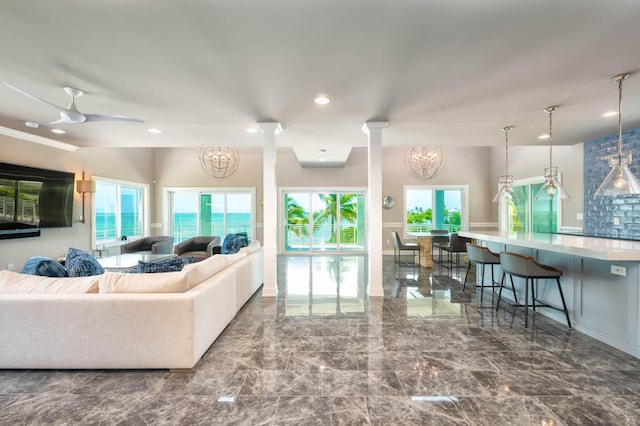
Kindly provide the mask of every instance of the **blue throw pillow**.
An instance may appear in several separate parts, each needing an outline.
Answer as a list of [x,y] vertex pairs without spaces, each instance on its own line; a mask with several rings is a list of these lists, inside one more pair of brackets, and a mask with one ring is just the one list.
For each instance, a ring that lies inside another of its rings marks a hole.
[[20,273],[52,277],[63,277],[68,276],[66,269],[56,260],[51,258],[36,256],[28,259]]
[[99,275],[104,273],[104,269],[92,255],[84,251],[78,249],[70,248],[67,253],[65,264],[69,277],[77,277]]
[[223,254],[231,254],[236,253],[239,249],[239,247],[237,247],[237,241],[238,237],[234,234],[228,234],[225,238],[222,245],[221,252]]
[[247,237],[242,236],[238,236],[237,242],[238,250],[241,248],[246,247],[249,245],[249,242]]
[[248,246],[249,243],[245,233],[238,233],[234,234],[228,234],[225,239],[222,245],[221,252],[223,254],[233,254],[239,252],[240,248]]
[[137,270],[138,273],[151,273],[172,272],[176,272],[181,271],[184,266],[188,264],[193,263],[194,259],[193,255],[185,258],[173,258],[165,259],[157,261],[149,262],[138,261],[138,265]]

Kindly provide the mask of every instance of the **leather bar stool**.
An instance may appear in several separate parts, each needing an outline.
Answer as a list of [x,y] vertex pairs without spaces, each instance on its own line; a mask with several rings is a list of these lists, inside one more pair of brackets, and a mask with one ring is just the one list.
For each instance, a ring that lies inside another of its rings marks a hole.
[[[532,257],[510,252],[500,252],[500,260],[503,270],[503,275],[500,288],[496,310],[499,308],[500,300],[505,277],[506,273],[510,275],[513,287],[513,276],[519,277],[525,279],[525,299],[523,305],[518,305],[516,300],[514,307],[524,307],[525,315],[525,328],[528,327],[528,309],[530,305],[535,313],[536,307],[546,307],[558,310],[564,311],[567,321],[568,327],[572,328],[560,281],[562,275],[562,271],[556,268],[538,263]],[[562,300],[563,308],[555,307],[536,299],[534,283],[535,280],[555,280]],[[531,304],[529,304],[529,283],[531,291]]]
[[[481,302],[483,301],[484,287],[495,288],[500,287],[499,283],[495,281],[494,272],[494,266],[500,264],[500,255],[491,251],[486,247],[470,243],[466,243],[466,247],[468,259],[467,269],[464,281],[463,292],[465,291],[468,281],[468,277],[472,263],[477,265],[481,265],[481,279],[480,284],[473,283],[474,288],[481,288]],[[485,269],[488,264],[491,268],[491,285],[485,285]]]

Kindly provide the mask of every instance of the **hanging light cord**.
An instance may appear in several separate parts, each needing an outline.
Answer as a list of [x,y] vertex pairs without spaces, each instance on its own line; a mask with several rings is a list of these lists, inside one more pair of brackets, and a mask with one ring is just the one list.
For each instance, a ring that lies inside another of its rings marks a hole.
[[625,78],[621,78],[618,82],[619,91],[618,108],[618,166],[620,166],[622,162],[622,83]]
[[502,129],[505,133],[505,176],[509,176],[508,169],[508,153],[509,149],[508,138],[509,131],[511,130],[511,127],[506,127]]
[[552,137],[553,139],[552,132],[552,119],[553,111],[556,107],[551,107],[547,110],[549,117],[549,168],[553,168],[552,155]]

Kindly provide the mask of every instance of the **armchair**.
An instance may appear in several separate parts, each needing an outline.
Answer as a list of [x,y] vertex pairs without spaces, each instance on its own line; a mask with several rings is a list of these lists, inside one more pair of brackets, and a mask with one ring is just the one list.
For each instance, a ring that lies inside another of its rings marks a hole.
[[167,254],[173,254],[173,236],[151,236],[149,237],[144,237],[121,246],[121,254],[128,253]]
[[196,236],[179,243],[174,246],[174,254],[180,257],[187,257],[192,256],[196,262],[206,259],[214,254],[220,254],[221,239],[217,236]]

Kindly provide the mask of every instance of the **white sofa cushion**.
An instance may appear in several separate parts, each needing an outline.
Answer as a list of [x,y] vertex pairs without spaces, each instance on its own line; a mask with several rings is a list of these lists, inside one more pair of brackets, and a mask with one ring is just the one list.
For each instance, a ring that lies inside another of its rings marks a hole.
[[225,267],[227,267],[235,263],[241,259],[247,256],[247,253],[242,251],[237,252],[239,253],[221,255],[221,257],[225,259]]
[[222,255],[215,255],[198,262],[189,264],[184,266],[183,271],[189,273],[190,277],[190,288],[192,288],[224,269],[226,265],[226,261]]
[[3,269],[0,273],[0,293],[98,293],[98,286],[99,276],[77,277],[47,277],[27,274],[23,274]]
[[260,248],[261,246],[259,241],[255,240],[253,240],[248,246],[244,247],[242,247],[239,251],[239,253],[244,253],[248,255],[254,252]]
[[99,277],[99,293],[183,293],[189,289],[189,272],[181,271],[179,272],[170,272],[149,274],[139,273],[125,273],[107,272]]

